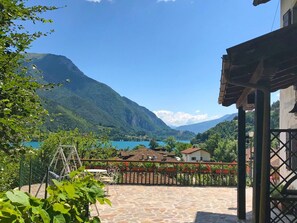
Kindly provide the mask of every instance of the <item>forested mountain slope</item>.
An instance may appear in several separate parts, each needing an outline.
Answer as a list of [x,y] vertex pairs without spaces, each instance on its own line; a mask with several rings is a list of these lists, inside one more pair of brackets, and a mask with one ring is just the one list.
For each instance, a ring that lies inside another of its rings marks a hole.
[[[48,54],[29,54],[28,56],[31,60],[28,65],[31,68],[36,66],[37,69],[28,69],[41,83],[62,83],[62,85],[49,90],[41,90],[37,93],[43,99],[45,108],[49,111],[50,117],[45,124],[46,130],[55,131],[59,129],[69,129],[78,128],[83,131],[98,131],[106,128],[112,136],[122,138],[128,135],[137,136],[152,136],[157,135],[161,137],[171,135],[181,138],[187,138],[193,136],[191,133],[184,133],[173,130],[168,126],[152,112],[127,98],[120,95],[110,87],[105,84],[94,80],[88,77],[81,71],[67,58],[63,56]],[[41,79],[39,75],[34,72],[39,69],[43,78]]]

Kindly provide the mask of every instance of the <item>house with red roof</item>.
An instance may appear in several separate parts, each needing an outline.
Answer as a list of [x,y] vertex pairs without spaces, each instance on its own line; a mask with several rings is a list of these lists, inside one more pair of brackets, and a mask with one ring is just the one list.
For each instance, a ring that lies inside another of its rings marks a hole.
[[210,157],[210,153],[205,150],[198,148],[193,147],[185,150],[181,151],[182,157],[185,162],[191,162],[206,161],[210,161],[211,155]]
[[132,161],[150,161],[169,162],[177,162],[177,160],[174,153],[170,153],[165,151],[157,151],[147,148],[144,147],[140,148],[136,149],[138,150],[125,151],[121,151],[119,155],[119,159],[123,160]]

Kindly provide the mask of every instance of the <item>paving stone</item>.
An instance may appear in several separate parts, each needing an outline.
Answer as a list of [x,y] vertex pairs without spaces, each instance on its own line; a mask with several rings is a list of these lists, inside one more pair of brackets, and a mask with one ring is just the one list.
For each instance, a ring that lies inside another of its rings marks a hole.
[[[240,222],[244,223],[246,221],[238,221],[236,215],[237,211],[236,207],[237,197],[237,192],[235,188],[213,187],[175,187],[153,186],[141,186],[117,185],[117,193],[114,193],[112,185],[110,188],[110,199],[113,204],[112,208],[106,205],[98,205],[100,212],[100,216],[102,223],[115,223],[119,222],[118,220],[134,223],[137,222],[146,223],[175,223],[173,222],[182,223],[235,223]],[[252,202],[252,188],[247,188],[247,212],[251,212]],[[111,219],[109,213],[112,213],[119,218]],[[113,203],[113,199],[117,200]],[[109,216],[108,219],[104,216]]]
[[[239,221],[236,216],[237,212],[237,192],[236,188],[228,187],[190,187],[158,186],[143,186],[121,185],[113,185],[109,187],[109,197],[113,206],[97,204],[100,219],[102,223],[190,223],[242,223],[251,222],[252,198],[252,188],[247,188],[246,193],[246,206],[248,221]],[[95,207],[90,207],[91,215],[96,216],[97,212]],[[35,193],[39,185],[33,185],[31,194]],[[28,190],[25,186],[22,190]]]

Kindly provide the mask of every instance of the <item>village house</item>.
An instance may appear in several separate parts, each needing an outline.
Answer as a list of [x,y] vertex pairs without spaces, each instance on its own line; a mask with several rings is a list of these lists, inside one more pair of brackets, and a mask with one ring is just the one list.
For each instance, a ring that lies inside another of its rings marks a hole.
[[132,161],[149,161],[168,162],[176,162],[177,160],[174,153],[170,153],[163,150],[154,150],[143,147],[135,150],[125,151],[121,151],[119,154],[119,159],[123,160]]
[[198,148],[196,148],[192,147],[182,151],[181,150],[182,156],[183,161],[188,162],[208,161],[210,161],[210,153],[202,149]]

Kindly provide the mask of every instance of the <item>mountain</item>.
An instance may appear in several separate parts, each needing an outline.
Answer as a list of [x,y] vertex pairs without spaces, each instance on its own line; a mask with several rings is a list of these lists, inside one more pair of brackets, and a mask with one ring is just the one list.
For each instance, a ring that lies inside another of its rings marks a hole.
[[[81,71],[66,57],[50,54],[28,54],[27,58],[31,61],[27,63],[29,73],[41,83],[46,85],[50,83],[60,85],[49,90],[46,88],[37,92],[44,102],[44,106],[49,112],[50,118],[46,120],[44,128],[50,131],[56,131],[60,129],[66,130],[78,128],[82,131],[107,131],[115,138],[122,138],[128,136],[155,136],[165,137],[171,135],[182,138],[188,134],[177,131],[170,128],[152,112],[127,98],[120,95],[110,87],[88,77]],[[41,74],[35,71],[40,70]],[[185,138],[190,138],[190,134]]]
[[226,121],[230,121],[234,119],[237,115],[236,113],[232,114],[229,114],[217,119],[212,120],[199,123],[188,125],[178,126],[180,127],[175,128],[176,130],[185,131],[189,131],[193,132],[197,134],[197,133],[201,133],[206,131],[211,128],[215,126],[219,123]]

